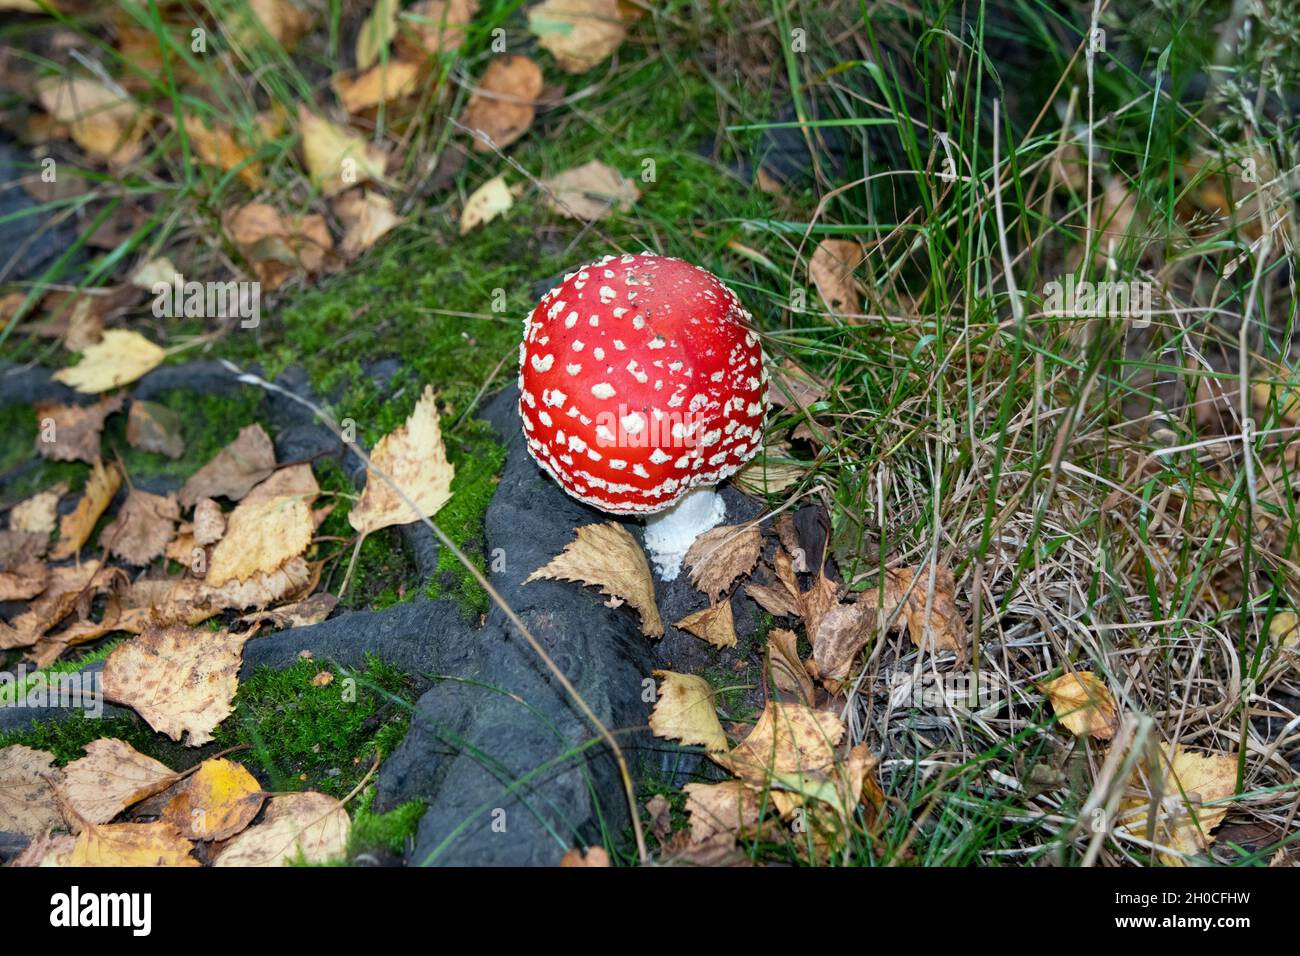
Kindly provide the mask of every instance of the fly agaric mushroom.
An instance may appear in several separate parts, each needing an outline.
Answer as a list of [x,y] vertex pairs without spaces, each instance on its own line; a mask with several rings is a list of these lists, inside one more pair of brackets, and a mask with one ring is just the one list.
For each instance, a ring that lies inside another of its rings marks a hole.
[[713,488],[755,456],[762,438],[768,380],[761,346],[738,299],[715,275],[681,260],[645,253],[606,258],[579,268],[545,295],[526,320],[520,355],[520,413],[530,455],[570,496],[611,514],[648,516],[644,541],[663,580],[674,580],[694,538],[723,521],[726,505]]

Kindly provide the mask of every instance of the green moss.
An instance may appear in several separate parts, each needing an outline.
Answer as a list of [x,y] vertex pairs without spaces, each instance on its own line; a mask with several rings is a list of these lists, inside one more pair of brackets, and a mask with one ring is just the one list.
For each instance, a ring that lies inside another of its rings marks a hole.
[[371,791],[357,801],[350,839],[350,856],[367,852],[385,852],[397,855],[402,853],[408,841],[414,837],[427,806],[423,801],[411,801],[400,805],[387,813],[377,815],[371,808],[375,794]]
[[102,738],[119,738],[145,755],[156,759],[177,770],[185,769],[200,760],[200,751],[175,743],[151,730],[145,722],[132,714],[106,719],[80,717],[37,723],[27,729],[0,734],[0,748],[18,744],[51,752],[60,767],[84,755],[85,745]]
[[167,477],[183,481],[214,457],[224,447],[235,440],[242,428],[259,421],[263,394],[255,388],[242,388],[229,395],[195,392],[185,389],[170,390],[149,400],[175,411],[180,418],[185,446],[184,455],[174,460],[160,454],[139,450],[126,442],[126,414],[114,415],[106,424],[102,444],[103,449],[120,455],[132,479]]
[[[247,743],[252,749],[240,760],[277,790],[319,790],[340,797],[350,792],[368,771],[376,756],[385,756],[404,736],[413,695],[409,679],[397,669],[371,658],[364,672],[351,675],[329,664],[304,660],[281,672],[262,667],[240,686],[235,713],[219,727],[213,737],[222,748]],[[335,677],[325,686],[316,686],[312,679],[325,670]]]

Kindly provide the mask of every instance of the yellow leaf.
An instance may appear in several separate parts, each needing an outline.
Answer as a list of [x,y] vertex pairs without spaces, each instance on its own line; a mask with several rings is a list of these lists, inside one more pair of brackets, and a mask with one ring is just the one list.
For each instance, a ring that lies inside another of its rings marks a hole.
[[726,599],[721,603],[696,612],[677,622],[675,626],[692,634],[719,648],[734,647],[737,643],[730,600]]
[[211,731],[233,711],[233,700],[238,684],[237,676],[242,663],[242,648],[249,635],[194,630],[183,625],[164,628],[147,628],[141,636],[117,647],[106,661],[102,676],[104,697],[133,708],[155,730],[177,741],[188,732],[186,746],[196,746],[212,740]]
[[314,530],[309,505],[301,496],[288,495],[241,502],[228,517],[225,534],[213,549],[206,582],[212,587],[220,587],[231,581],[247,581],[256,575],[273,572],[304,552],[310,543]]
[[[264,182],[261,164],[251,160],[255,152],[240,144],[231,131],[222,126],[209,127],[198,117],[186,114],[183,118],[187,138],[196,155],[202,163],[226,172],[239,167],[237,177],[252,189],[260,189]],[[170,283],[176,271],[174,267],[161,281]]]
[[360,73],[351,75],[337,75],[331,80],[331,84],[345,110],[350,114],[355,114],[376,106],[412,95],[418,88],[420,68],[418,64],[403,60],[391,60],[386,63],[377,64]]
[[714,760],[751,785],[763,787],[770,783],[774,775],[798,775],[827,770],[835,761],[835,748],[846,731],[842,722],[833,712],[817,710],[797,703],[782,703],[770,699],[747,738],[728,753],[712,755]]
[[396,31],[399,6],[397,0],[377,0],[371,12],[363,23],[356,42],[356,60],[358,68],[363,70],[368,68],[379,60]]
[[55,76],[38,81],[37,92],[42,107],[57,121],[68,126],[73,140],[93,158],[106,161],[115,168],[126,165],[139,156],[145,128],[138,105],[123,92],[112,89],[98,81],[83,77]]
[[600,587],[603,593],[630,603],[640,614],[642,634],[653,637],[662,637],[664,629],[655,600],[653,582],[644,552],[626,528],[616,522],[582,526],[576,529],[577,538],[545,566],[533,572],[524,583],[544,579],[575,581]]
[[62,772],[53,766],[55,758],[53,754],[19,745],[14,745],[0,749],[0,831],[17,832],[36,839],[51,828],[62,825],[63,821],[52,786],[62,780]]
[[360,498],[348,515],[351,526],[363,534],[394,525],[406,524],[435,515],[450,498],[454,469],[447,459],[440,428],[439,416],[432,387],[428,385],[404,425],[379,440],[370,456],[372,466],[388,477],[417,507],[417,515],[375,470],[368,470],[366,485]]
[[299,125],[306,168],[313,183],[327,196],[332,196],[352,186],[368,180],[383,182],[386,158],[382,150],[368,142],[365,138],[309,111],[306,107],[299,105]]
[[724,751],[727,747],[727,739],[716,714],[712,688],[703,678],[656,669],[653,675],[661,679],[658,698],[649,720],[649,727],[656,736],[668,739],[675,739],[686,745],[700,744],[710,751]]
[[1048,696],[1054,712],[1064,726],[1075,736],[1090,735],[1099,739],[1112,739],[1118,724],[1116,704],[1104,682],[1091,671],[1078,671],[1066,674],[1042,685],[1040,689]]
[[406,220],[396,215],[390,200],[376,192],[365,190],[350,190],[337,197],[333,203],[334,211],[346,229],[339,251],[348,258],[355,258],[371,247],[382,237]]
[[1224,801],[1236,792],[1237,758],[1233,755],[1203,755],[1179,746],[1171,750],[1168,744],[1160,743],[1159,767],[1153,768],[1147,763],[1135,770],[1129,786],[1143,791],[1145,795],[1125,800],[1115,825],[1145,838],[1151,823],[1153,797],[1159,797],[1154,806],[1155,819],[1154,842],[1175,852],[1159,852],[1159,857],[1166,866],[1184,866],[1188,862],[1183,858],[1209,848],[1215,837],[1211,831],[1223,821],[1230,806]]
[[101,461],[95,460],[82,497],[75,509],[60,520],[60,533],[58,542],[51,555],[52,560],[61,560],[77,553],[89,538],[98,520],[116,493],[121,483],[121,472],[116,464],[110,464],[106,469]]
[[243,766],[223,758],[215,758],[203,762],[194,774],[181,783],[174,796],[166,803],[161,814],[162,821],[172,824],[184,836],[190,839],[217,842],[226,840],[245,829],[259,813],[265,797],[258,782]]
[[87,347],[82,353],[81,360],[77,365],[61,369],[52,376],[56,380],[83,393],[98,393],[133,382],[160,364],[165,358],[165,351],[138,333],[130,330],[114,329],[105,331],[100,341]]
[[199,862],[189,854],[194,845],[182,837],[169,823],[130,823],[102,826],[88,826],[80,833],[65,865],[73,867],[117,867],[200,866]]
[[734,836],[758,823],[761,814],[759,794],[738,779],[711,784],[695,783],[687,784],[682,788],[686,796],[685,811],[688,816],[692,843],[700,843],[722,833]]
[[306,792],[273,797],[269,802],[263,822],[245,830],[226,843],[214,862],[214,866],[284,866],[300,861],[318,865],[333,862],[346,854],[351,818],[338,800],[320,793]]
[[861,293],[854,271],[862,259],[862,247],[857,241],[837,239],[826,239],[819,242],[809,262],[809,275],[826,307],[831,313],[841,315],[856,315],[861,313]]
[[473,229],[494,219],[508,211],[513,204],[514,198],[502,175],[498,175],[479,186],[467,199],[460,220],[460,234],[464,235]]
[[585,73],[610,56],[621,44],[626,35],[626,28],[620,15],[618,0],[546,0],[528,10],[529,30],[539,37],[539,45],[551,52],[561,69],[572,74]]

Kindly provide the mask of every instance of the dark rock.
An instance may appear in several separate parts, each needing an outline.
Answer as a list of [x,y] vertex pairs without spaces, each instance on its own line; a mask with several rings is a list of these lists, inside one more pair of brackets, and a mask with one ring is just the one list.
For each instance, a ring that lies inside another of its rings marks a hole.
[[[60,216],[59,211],[38,213],[27,212],[41,204],[19,185],[20,180],[39,174],[40,166],[11,143],[0,141],[0,282],[16,281],[39,276],[76,241],[80,224],[75,217]],[[82,252],[73,258],[79,260],[85,258]]]
[[84,403],[88,397],[80,395],[72,389],[51,379],[48,369],[37,367],[0,363],[0,408],[16,405],[29,405],[37,402]]

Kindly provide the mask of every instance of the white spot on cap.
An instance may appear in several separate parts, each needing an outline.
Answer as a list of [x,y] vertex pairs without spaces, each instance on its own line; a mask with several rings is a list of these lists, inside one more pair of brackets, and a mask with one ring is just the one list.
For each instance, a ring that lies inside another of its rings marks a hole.
[[612,398],[616,393],[614,387],[605,381],[592,385],[590,390],[593,395],[602,400]]
[[631,435],[639,434],[645,427],[645,418],[640,412],[633,412],[620,418],[620,423],[624,431]]
[[531,358],[531,365],[536,372],[543,373],[549,371],[553,364],[554,358],[554,354],[548,354],[544,357],[540,357],[535,354]]
[[670,460],[670,456],[661,449],[656,447],[649,456],[649,460],[656,465],[665,463]]

